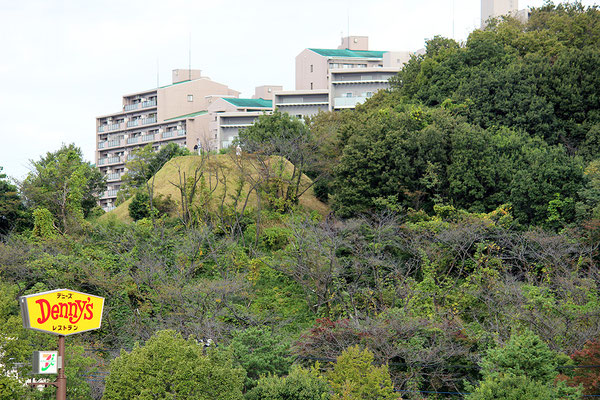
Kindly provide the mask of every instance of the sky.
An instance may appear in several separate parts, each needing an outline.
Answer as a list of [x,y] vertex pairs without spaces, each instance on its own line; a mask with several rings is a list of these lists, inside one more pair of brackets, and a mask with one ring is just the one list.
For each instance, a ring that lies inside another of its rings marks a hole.
[[[337,48],[343,35],[368,36],[370,50],[414,51],[423,47],[427,39],[440,35],[462,41],[480,25],[480,0],[210,0],[85,0],[0,0],[0,167],[10,177],[21,181],[29,172],[32,160],[38,160],[48,152],[56,151],[64,144],[74,143],[81,148],[85,159],[93,163],[95,147],[95,117],[121,110],[122,95],[171,83],[171,70],[182,68],[201,69],[205,76],[242,92],[241,97],[252,97],[256,85],[283,85],[284,90],[294,90],[295,56],[306,48]],[[519,0],[519,8],[540,7],[545,0]],[[583,5],[594,5],[596,1],[583,1]]]

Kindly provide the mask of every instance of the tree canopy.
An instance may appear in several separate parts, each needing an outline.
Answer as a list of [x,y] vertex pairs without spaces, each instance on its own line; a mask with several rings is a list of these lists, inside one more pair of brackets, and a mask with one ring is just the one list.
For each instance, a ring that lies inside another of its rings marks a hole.
[[49,152],[38,161],[31,161],[33,169],[22,183],[21,190],[29,207],[43,207],[48,209],[56,219],[59,227],[63,231],[69,231],[80,225],[84,218],[90,214],[91,210],[97,207],[97,200],[106,187],[105,179],[96,167],[83,160],[81,150],[73,144],[63,145],[57,152]]

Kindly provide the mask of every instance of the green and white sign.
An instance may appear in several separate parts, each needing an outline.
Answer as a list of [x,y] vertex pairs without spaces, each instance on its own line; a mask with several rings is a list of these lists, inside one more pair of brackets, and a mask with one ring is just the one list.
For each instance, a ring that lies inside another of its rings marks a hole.
[[59,360],[58,351],[35,351],[33,355],[33,374],[57,374],[58,372]]

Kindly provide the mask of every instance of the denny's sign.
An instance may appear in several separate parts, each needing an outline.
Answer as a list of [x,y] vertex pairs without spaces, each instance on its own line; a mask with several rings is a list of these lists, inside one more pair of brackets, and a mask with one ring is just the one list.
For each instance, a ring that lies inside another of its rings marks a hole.
[[104,298],[66,289],[58,289],[50,291],[24,296],[19,298],[22,314],[24,328],[65,336],[100,328],[104,302]]

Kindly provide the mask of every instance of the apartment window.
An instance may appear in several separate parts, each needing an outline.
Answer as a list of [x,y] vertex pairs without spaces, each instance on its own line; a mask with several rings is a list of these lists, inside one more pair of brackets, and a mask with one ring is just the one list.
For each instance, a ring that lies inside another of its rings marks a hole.
[[189,102],[193,102],[193,96],[192,94],[188,94],[187,97],[187,101]]
[[349,98],[353,97],[353,93],[351,92],[346,92],[348,93],[344,93],[343,97],[345,97]]
[[310,84],[310,88],[312,91],[313,87],[313,82],[311,82]]
[[310,67],[310,72],[312,73],[314,71],[313,64],[311,64]]
[[373,92],[369,91],[370,92],[366,92],[366,96],[365,97],[369,98],[373,96]]

